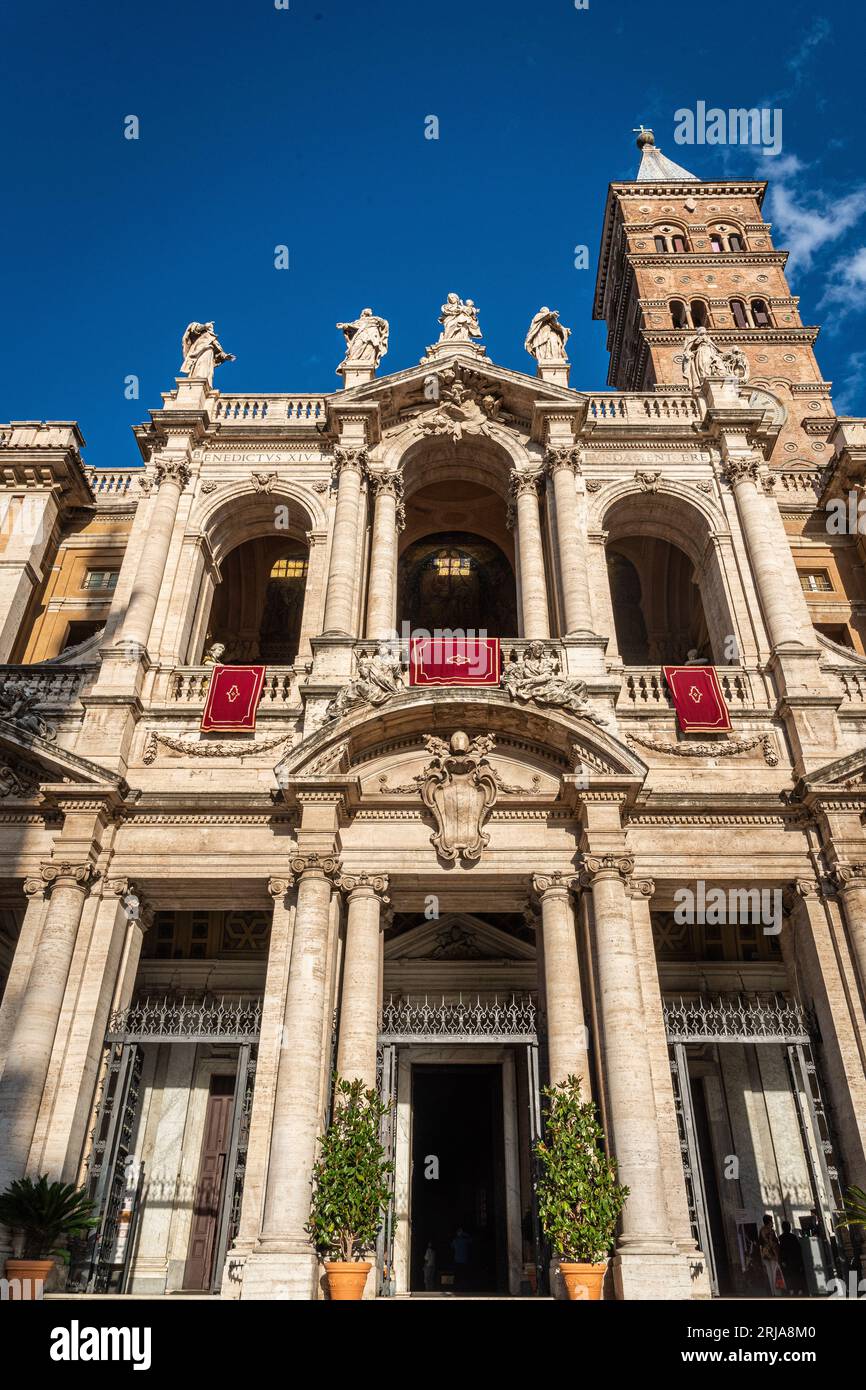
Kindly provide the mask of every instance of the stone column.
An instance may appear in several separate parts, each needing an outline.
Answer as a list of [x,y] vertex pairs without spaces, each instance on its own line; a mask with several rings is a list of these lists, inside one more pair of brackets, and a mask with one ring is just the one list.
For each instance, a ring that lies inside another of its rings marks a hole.
[[549,613],[544,559],[539,512],[538,485],[541,474],[538,470],[519,472],[515,470],[511,475],[511,494],[516,517],[523,627],[522,637],[533,639],[547,639],[550,635]]
[[368,588],[366,635],[368,639],[383,640],[391,637],[395,631],[397,584],[398,537],[403,524],[403,505],[401,500],[403,485],[401,474],[395,473],[377,475],[371,480],[375,490],[375,500]]
[[376,1089],[376,1057],[380,1003],[379,965],[380,947],[380,906],[388,902],[386,895],[388,883],[387,876],[362,874],[341,876],[338,884],[347,894],[348,907],[339,1026],[337,1069],[339,1076],[348,1080],[361,1079],[366,1088]]
[[119,642],[142,649],[147,647],[169,551],[180,496],[190,477],[189,467],[184,458],[169,457],[156,463],[156,482],[158,493],[150,513],[147,539],[142,549]]
[[558,871],[550,875],[535,875],[531,883],[541,902],[544,981],[549,1071],[551,1084],[563,1082],[570,1074],[578,1077],[585,1095],[589,1094],[588,1050],[581,988],[576,929],[570,889],[575,880]]
[[782,556],[776,542],[780,539],[771,526],[767,508],[767,500],[759,489],[759,461],[756,455],[729,456],[722,467],[723,475],[732,487],[771,647],[786,645],[803,646],[803,635],[794,615],[785,575],[781,567]]
[[688,1297],[688,1270],[670,1234],[658,1137],[658,1124],[651,1066],[647,1048],[639,965],[627,887],[635,863],[630,856],[609,853],[585,856],[583,881],[592,891],[601,1052],[608,1103],[609,1145],[618,1165],[620,1180],[631,1189],[624,1210],[613,1265],[618,1297],[662,1299]]
[[309,1300],[314,1294],[317,1262],[304,1228],[309,1218],[311,1193],[310,1183],[320,1125],[319,1096],[325,1010],[327,1005],[327,963],[332,879],[339,873],[339,860],[312,852],[292,858],[291,869],[298,882],[284,1025],[276,1083],[269,1163],[261,1234],[245,1265],[241,1298],[267,1297]]
[[97,874],[91,862],[75,863],[43,863],[39,880],[29,880],[26,889],[40,883],[50,898],[27,987],[18,1011],[0,1091],[0,1191],[25,1172],[46,1079],[84,901]]
[[857,968],[864,1004],[866,1006],[866,863],[837,863],[833,868],[832,873],[842,904],[850,947]]
[[361,490],[366,470],[367,448],[348,448],[336,447],[335,452],[335,464],[338,474],[338,488],[327,585],[324,621],[324,634],[353,637],[354,613],[355,560],[357,549],[361,510]]
[[565,635],[592,632],[591,606],[587,566],[587,540],[580,521],[575,490],[575,476],[580,470],[578,449],[563,447],[551,447],[546,451],[545,466],[552,481],[555,503],[560,583],[563,599]]

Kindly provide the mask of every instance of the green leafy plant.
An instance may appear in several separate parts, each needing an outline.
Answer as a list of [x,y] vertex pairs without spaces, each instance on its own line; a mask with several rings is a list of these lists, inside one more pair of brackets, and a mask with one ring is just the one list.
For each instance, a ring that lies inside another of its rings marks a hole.
[[0,1224],[24,1235],[23,1258],[34,1260],[56,1258],[66,1262],[70,1253],[61,1242],[83,1237],[98,1223],[93,1204],[83,1190],[62,1182],[49,1182],[45,1174],[34,1181],[27,1177],[13,1182],[0,1196]]
[[570,1075],[565,1082],[542,1090],[548,1102],[544,1138],[535,1145],[535,1153],[540,1169],[537,1185],[538,1214],[543,1231],[554,1252],[566,1262],[598,1263],[606,1259],[612,1247],[616,1225],[630,1190],[618,1182],[616,1162],[604,1153],[602,1132],[594,1102],[582,1100],[578,1078]]
[[312,1242],[322,1255],[348,1262],[360,1260],[375,1244],[390,1196],[388,1177],[394,1166],[385,1159],[379,1136],[381,1119],[388,1109],[373,1090],[365,1090],[362,1081],[335,1078],[333,1119],[319,1141],[319,1155],[313,1170],[313,1192],[310,1220],[306,1227]]
[[866,1191],[856,1186],[852,1186],[847,1189],[843,1216],[837,1219],[837,1225],[841,1227],[866,1227]]

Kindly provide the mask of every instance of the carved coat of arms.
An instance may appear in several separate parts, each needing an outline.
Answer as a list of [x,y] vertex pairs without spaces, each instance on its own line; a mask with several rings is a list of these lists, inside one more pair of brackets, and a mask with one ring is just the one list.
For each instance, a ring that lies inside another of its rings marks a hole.
[[435,817],[437,829],[430,839],[441,858],[453,863],[461,859],[471,862],[478,861],[490,838],[483,830],[497,796],[498,788],[494,773],[486,758],[493,746],[493,738],[489,734],[470,739],[466,732],[456,731],[448,742],[432,735],[425,736],[425,744],[433,756],[423,773],[420,785],[422,799]]

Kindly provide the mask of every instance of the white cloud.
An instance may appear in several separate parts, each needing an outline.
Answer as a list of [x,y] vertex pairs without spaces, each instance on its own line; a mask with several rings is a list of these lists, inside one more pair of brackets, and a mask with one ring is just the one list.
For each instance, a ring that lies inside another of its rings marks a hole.
[[866,307],[866,246],[862,246],[854,252],[840,259],[831,269],[826,287],[818,307],[826,305],[842,305],[845,313]]
[[793,155],[785,155],[772,167],[767,207],[770,222],[774,223],[774,242],[789,249],[788,270],[809,270],[816,253],[846,234],[866,213],[866,186],[860,187],[842,197],[828,195],[816,189],[804,190],[803,174],[809,168]]

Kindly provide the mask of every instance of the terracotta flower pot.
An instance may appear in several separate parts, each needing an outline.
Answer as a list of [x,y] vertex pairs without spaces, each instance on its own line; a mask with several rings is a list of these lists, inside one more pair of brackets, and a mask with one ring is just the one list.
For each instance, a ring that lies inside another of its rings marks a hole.
[[54,1267],[54,1259],[16,1259],[8,1258],[5,1263],[5,1276],[8,1281],[17,1281],[18,1287],[17,1297],[22,1301],[34,1301],[38,1299]]
[[330,1299],[359,1301],[362,1299],[368,1274],[372,1263],[363,1261],[349,1262],[325,1261],[325,1269]]
[[601,1301],[604,1276],[607,1269],[607,1260],[600,1263],[583,1263],[561,1262],[559,1268],[565,1285],[569,1300]]

